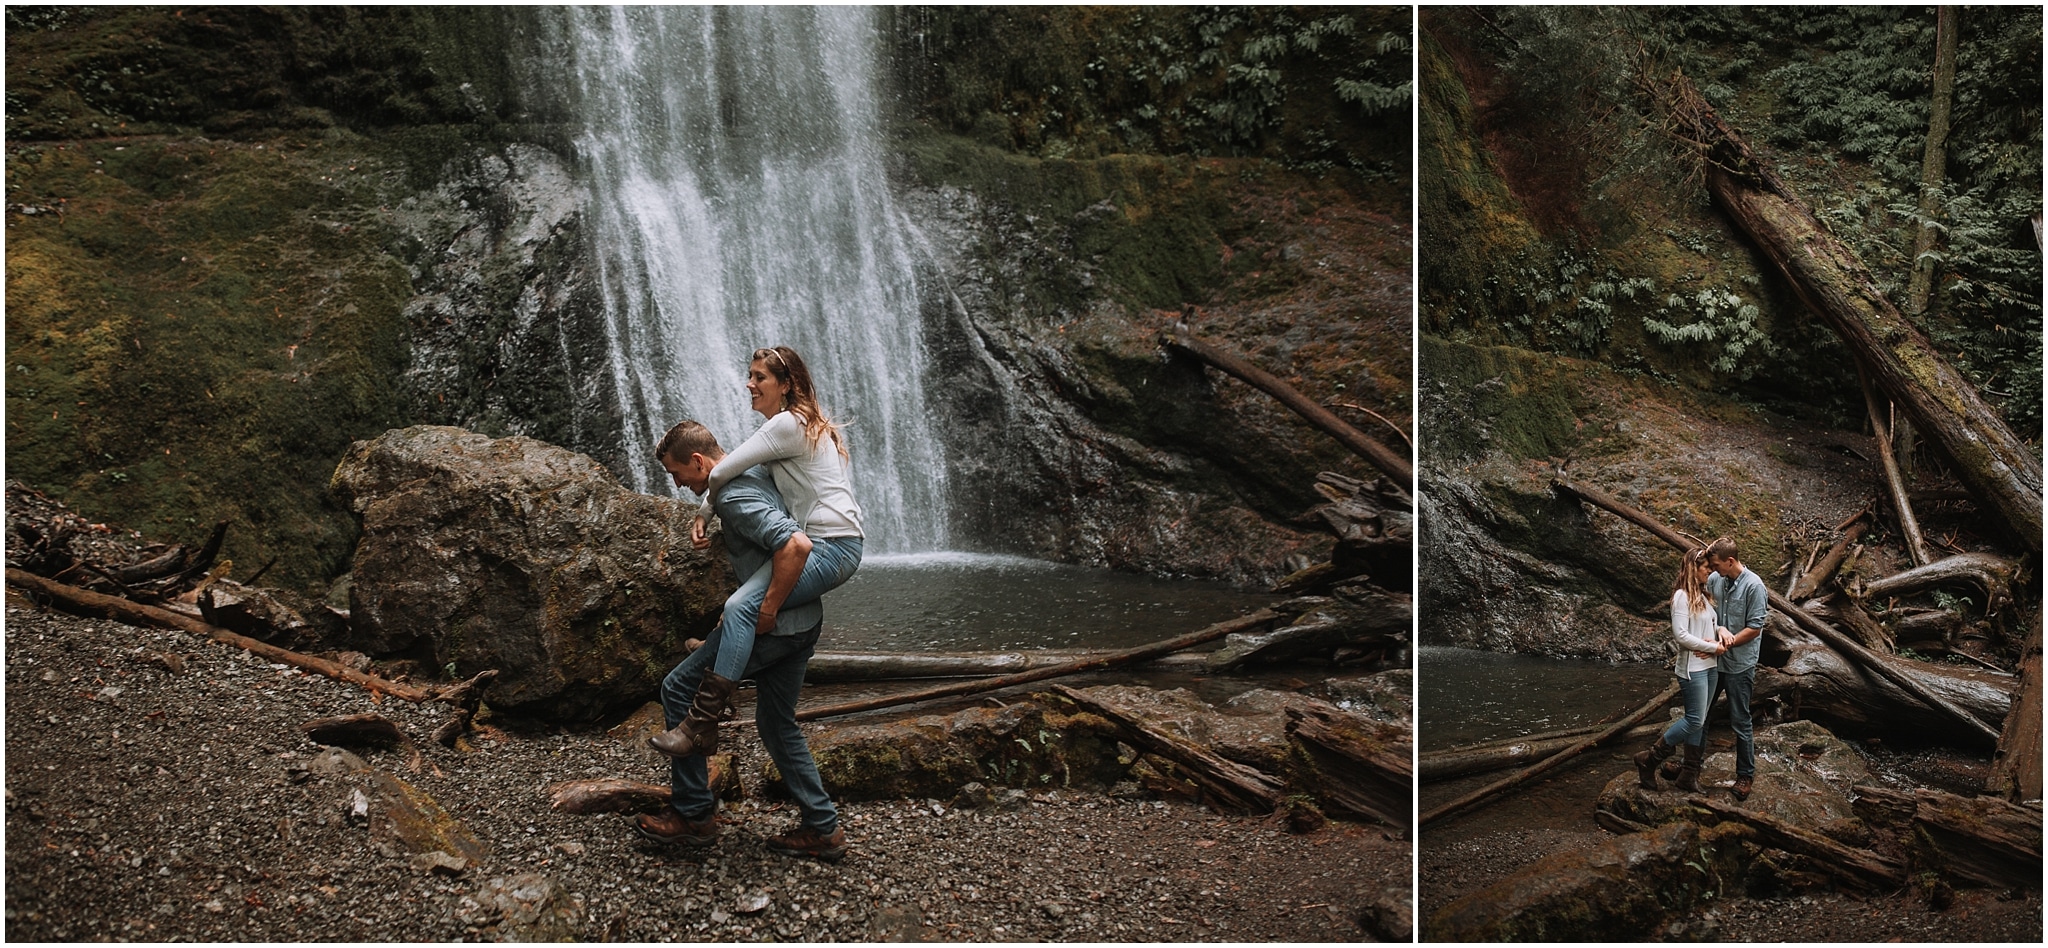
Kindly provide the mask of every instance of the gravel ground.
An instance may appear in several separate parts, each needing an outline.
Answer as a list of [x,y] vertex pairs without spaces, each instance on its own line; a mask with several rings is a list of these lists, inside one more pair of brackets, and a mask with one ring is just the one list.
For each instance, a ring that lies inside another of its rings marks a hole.
[[[524,886],[559,886],[560,935],[588,940],[939,940],[1354,941],[1369,938],[1357,922],[1364,907],[1409,884],[1409,845],[1379,828],[1338,822],[1299,836],[1272,819],[1226,818],[1184,803],[1061,792],[1033,796],[1006,809],[959,810],[931,801],[858,802],[841,807],[852,853],[837,866],[768,854],[762,841],[794,825],[790,807],[752,797],[726,807],[721,844],[703,853],[641,841],[622,817],[555,814],[542,789],[557,780],[596,776],[666,779],[651,755],[595,729],[577,732],[493,722],[461,753],[424,740],[446,710],[416,707],[187,636],[42,611],[9,592],[6,610],[6,937],[11,940],[489,940],[519,934],[497,894]],[[349,804],[362,776],[324,772],[298,725],[313,718],[376,711],[401,723],[423,746],[356,751],[372,765],[427,793],[489,847],[484,861],[453,876],[419,869],[404,855],[381,852]],[[749,728],[733,729],[743,773],[754,774],[761,752]]]
[[[1674,941],[1837,942],[2040,942],[2043,931],[2041,890],[2010,895],[1978,889],[1956,891],[1953,903],[1939,912],[1913,890],[1868,899],[1845,893],[1821,891],[1768,899],[1742,897],[1722,899],[1694,916],[1671,923],[1654,940]],[[1420,902],[1418,922],[1462,894],[1490,885],[1543,856],[1591,844],[1608,836],[1591,821],[1592,802],[1608,780],[1629,764],[1624,754],[1597,755],[1503,801],[1424,830],[1419,851]],[[1421,802],[1424,810],[1500,776],[1496,774],[1424,787]]]

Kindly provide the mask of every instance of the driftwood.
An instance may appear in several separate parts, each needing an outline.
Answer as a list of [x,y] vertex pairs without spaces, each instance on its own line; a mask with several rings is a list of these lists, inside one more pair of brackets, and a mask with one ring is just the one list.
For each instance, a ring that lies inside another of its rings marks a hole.
[[1180,766],[1200,788],[1206,801],[1222,809],[1254,813],[1269,813],[1275,809],[1283,796],[1281,785],[1271,777],[1251,767],[1222,758],[1192,742],[1150,724],[1137,714],[1063,685],[1054,685],[1054,690],[1083,709],[1110,721],[1124,740],[1140,749],[1171,761]]
[[450,718],[437,728],[431,736],[436,742],[453,748],[460,738],[469,732],[474,718],[480,709],[486,689],[500,675],[498,670],[490,668],[459,684],[442,689],[437,699],[454,706]]
[[[1547,737],[1536,735],[1521,739],[1428,752],[1417,755],[1416,776],[1425,783],[1534,764],[1573,746],[1586,736],[1606,730],[1605,725],[1577,730],[1565,735]],[[1667,723],[1641,725],[1615,735],[1612,741],[1625,744],[1652,740],[1667,727]]]
[[1346,647],[1367,652],[1405,647],[1411,631],[1413,611],[1411,596],[1364,585],[1339,597],[1303,600],[1310,606],[1284,627],[1261,633],[1242,633],[1231,636],[1223,648],[1209,654],[1207,664],[1211,671],[1226,671],[1252,664],[1281,662],[1312,657],[1325,658]]
[[1380,725],[1326,706],[1289,706],[1284,710],[1289,720],[1286,732],[1308,766],[1297,768],[1307,786],[1294,787],[1308,790],[1329,806],[1409,831],[1413,784],[1410,737],[1407,729],[1396,725]]
[[1812,831],[1795,826],[1773,817],[1703,796],[1688,797],[1688,803],[1713,815],[1716,822],[1730,821],[1740,823],[1755,831],[1759,842],[1766,846],[1807,857],[1822,870],[1860,889],[1878,891],[1898,888],[1904,877],[1904,869],[1896,861],[1870,851],[1847,846]]
[[1928,589],[1966,584],[1983,591],[1987,613],[1994,611],[2001,602],[2010,598],[2010,588],[2018,566],[2012,561],[1992,553],[1974,552],[1948,557],[1867,583],[1853,592],[1861,599],[1881,599],[1911,595]]
[[[1112,650],[1045,651],[1006,651],[908,652],[817,652],[806,666],[806,681],[811,684],[933,678],[957,678],[1005,675],[1078,662],[1113,654]],[[1149,660],[1150,665],[1201,665],[1203,657],[1195,654],[1173,654]]]
[[435,700],[437,693],[361,672],[327,660],[284,649],[219,628],[191,616],[65,585],[15,568],[6,569],[7,581],[79,614],[113,619],[135,625],[176,629],[202,636],[274,661],[302,668],[379,693],[418,703]]
[[1809,611],[1817,618],[1846,627],[1861,644],[1875,652],[1888,655],[1896,650],[1895,636],[1853,601],[1845,602],[1839,608],[1835,605],[1837,598],[1817,605],[1808,602]]
[[1674,681],[1653,698],[1617,723],[1597,733],[1582,739],[1561,751],[1511,776],[1437,807],[1421,816],[1418,825],[1425,826],[1434,821],[1469,810],[1493,801],[1507,791],[1552,770],[1585,750],[1633,728],[1643,720],[1664,708],[1679,694],[1679,685]]
[[1847,556],[1852,545],[1867,531],[1868,524],[1860,513],[1857,519],[1849,524],[1841,537],[1811,570],[1807,571],[1793,586],[1785,598],[1797,602],[1817,593],[1831,578]]
[[[1868,650],[1848,636],[1796,606],[1779,594],[1766,589],[1770,606],[1850,660],[1886,679],[1933,708],[1941,710],[1965,726],[1964,731],[1990,743],[1996,742],[1997,733],[1982,719],[1942,697],[1926,684],[1916,680],[1923,669],[1915,668],[1910,672],[1902,666],[1910,664],[1901,659],[1887,659]],[[1607,510],[1642,527],[1678,550],[1691,549],[1694,544],[1674,531],[1630,506],[1596,489],[1557,478],[1552,481],[1555,488]],[[2002,712],[1991,720],[2003,720]]]
[[2030,632],[2021,655],[2019,696],[2004,720],[1986,789],[2007,799],[2040,801],[2043,796],[2043,731],[2042,629],[2038,621]]
[[1926,565],[1931,559],[1926,542],[1913,511],[1904,480],[1892,448],[1892,434],[1879,411],[1877,396],[1872,390],[1867,373],[1861,373],[1859,377],[1869,420],[1875,435],[1881,470],[1901,533],[1906,544],[1911,562],[1917,567]]
[[1195,338],[1184,324],[1177,324],[1161,337],[1162,343],[1185,352],[1271,395],[1316,427],[1324,431],[1393,479],[1402,490],[1412,493],[1413,477],[1411,463],[1376,440],[1359,431],[1285,382],[1241,358]]
[[[610,813],[653,812],[671,801],[671,787],[620,778],[597,778],[557,782],[547,787],[551,808],[560,812],[582,815]],[[730,754],[718,754],[707,759],[707,785],[716,798],[728,800],[738,799],[742,795],[737,772]]]
[[319,744],[342,746],[390,746],[407,742],[407,736],[397,723],[379,714],[361,714],[314,719],[301,725],[301,731],[308,738]]
[[1788,281],[1803,303],[1822,318],[1846,344],[1875,385],[1901,409],[1919,433],[1937,445],[1952,463],[1952,470],[1977,499],[2000,515],[1993,518],[2029,550],[2038,545],[2043,530],[2041,451],[2021,440],[1928,339],[1889,302],[1853,250],[1831,234],[1792,191],[1715,112],[1686,77],[1676,73],[1667,80],[1646,82],[1667,110],[1680,137],[1693,143],[1702,155],[1708,188],[1718,203]]
[[1966,797],[1931,789],[1898,790],[1872,785],[1855,786],[1855,811],[1866,823],[1898,834],[1904,840],[1913,871],[1935,871],[1961,881],[2000,888],[2034,889],[2041,883],[2041,813],[2037,808],[2017,805],[1995,797]]
[[[1824,642],[1780,617],[1769,628],[1770,646],[1787,650],[1783,662],[1758,666],[1754,701],[1778,700],[1797,710],[1800,716],[1824,720],[1834,727],[1865,734],[1909,735],[1916,739],[1971,743],[1982,739],[1979,727],[1960,728],[1954,713],[1929,706],[1918,694],[1900,689],[1892,679],[1869,674]],[[2013,677],[2003,673],[1945,664],[1900,661],[1901,674],[1909,675],[1920,692],[1939,694],[1947,706],[1959,709],[1978,722],[2003,720],[2012,704]]]
[[800,721],[857,713],[939,698],[976,694],[1043,680],[1149,660],[1276,621],[1281,617],[1270,610],[1262,609],[1241,617],[1212,625],[1186,635],[1130,649],[1102,654],[1064,664],[993,678],[943,685],[912,692],[801,710],[794,716]]

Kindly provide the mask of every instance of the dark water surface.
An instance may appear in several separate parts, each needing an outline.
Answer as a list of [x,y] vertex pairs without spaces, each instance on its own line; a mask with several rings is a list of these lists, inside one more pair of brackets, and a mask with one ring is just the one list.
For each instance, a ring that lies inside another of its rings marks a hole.
[[825,597],[825,633],[819,649],[834,651],[889,651],[1124,648],[1181,635],[1280,601],[1280,596],[1209,582],[1157,579],[1131,574],[1010,557],[957,552],[867,557],[851,580]]
[[1656,694],[1673,679],[1669,665],[1623,664],[1433,646],[1418,649],[1418,704],[1420,750],[1438,750],[1465,744],[1615,721]]

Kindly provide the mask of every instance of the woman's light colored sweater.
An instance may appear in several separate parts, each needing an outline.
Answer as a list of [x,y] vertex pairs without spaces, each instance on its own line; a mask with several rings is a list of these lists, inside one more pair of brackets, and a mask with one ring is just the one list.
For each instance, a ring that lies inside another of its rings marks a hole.
[[1699,651],[1713,652],[1717,645],[1715,633],[1716,612],[1710,603],[1697,613],[1690,609],[1686,592],[1681,589],[1674,591],[1671,607],[1671,626],[1679,650],[1675,663],[1675,673],[1679,678],[1690,679],[1690,673],[1716,667],[1715,657],[1699,655]]
[[863,537],[860,509],[851,491],[850,462],[839,454],[830,435],[819,439],[815,445],[807,441],[801,420],[786,409],[769,418],[751,437],[720,460],[709,474],[708,495],[753,466],[766,463],[777,488],[794,517],[810,538]]

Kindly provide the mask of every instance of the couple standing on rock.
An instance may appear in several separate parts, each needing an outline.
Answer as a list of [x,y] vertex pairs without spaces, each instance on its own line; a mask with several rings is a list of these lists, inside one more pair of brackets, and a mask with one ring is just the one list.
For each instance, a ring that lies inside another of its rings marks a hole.
[[[1740,562],[1735,542],[1724,536],[1705,548],[1686,551],[1672,592],[1671,623],[1678,650],[1675,667],[1684,700],[1684,715],[1669,726],[1648,749],[1633,756],[1642,788],[1655,791],[1660,764],[1679,790],[1697,792],[1703,756],[1706,715],[1718,693],[1727,692],[1731,723],[1736,736],[1736,767],[1732,793],[1739,802],[1750,796],[1755,768],[1750,702],[1769,595],[1761,579]],[[1666,761],[1682,746],[1684,758],[1674,766]]]
[[820,410],[808,369],[793,350],[781,346],[754,350],[746,382],[753,409],[768,420],[729,455],[702,423],[685,420],[670,429],[657,447],[658,459],[677,484],[708,499],[691,526],[693,548],[708,549],[707,522],[712,512],[719,516],[730,562],[743,584],[726,601],[720,625],[663,680],[660,695],[670,729],[649,742],[671,758],[671,806],[636,819],[638,832],[659,842],[706,846],[717,840],[716,801],[708,786],[707,757],[716,751],[718,723],[731,717],[736,682],[749,677],[757,684],[756,719],[762,741],[801,810],[801,826],[767,841],[771,851],[838,862],[847,852],[844,834],[795,718],[796,701],[822,628],[821,595],[851,578],[862,558],[861,511],[851,491],[850,459],[838,429]]

